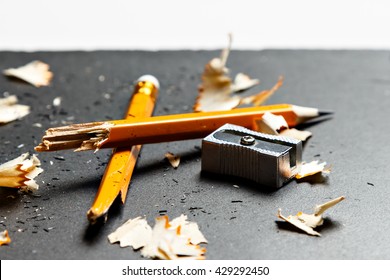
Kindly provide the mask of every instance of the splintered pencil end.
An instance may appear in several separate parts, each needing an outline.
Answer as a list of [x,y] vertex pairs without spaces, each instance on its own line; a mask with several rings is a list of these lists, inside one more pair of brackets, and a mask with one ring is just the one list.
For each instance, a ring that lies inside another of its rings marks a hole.
[[102,212],[98,210],[100,209],[94,208],[90,208],[87,213],[87,217],[91,225],[98,223],[99,222],[105,223],[107,220],[107,212]]
[[48,129],[42,138],[42,142],[37,146],[35,148],[36,151],[41,152],[55,151],[69,149],[74,149],[75,151],[98,150],[107,139],[111,128],[113,124],[106,122],[94,122],[92,123],[78,124]]

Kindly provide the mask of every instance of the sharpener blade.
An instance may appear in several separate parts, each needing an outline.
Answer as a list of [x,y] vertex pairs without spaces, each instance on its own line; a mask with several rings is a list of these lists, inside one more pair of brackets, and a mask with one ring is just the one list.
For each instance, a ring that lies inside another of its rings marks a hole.
[[202,140],[202,171],[237,176],[251,180],[265,186],[279,188],[297,174],[300,170],[302,159],[302,141],[285,137],[266,134],[257,132],[236,125],[226,124]]

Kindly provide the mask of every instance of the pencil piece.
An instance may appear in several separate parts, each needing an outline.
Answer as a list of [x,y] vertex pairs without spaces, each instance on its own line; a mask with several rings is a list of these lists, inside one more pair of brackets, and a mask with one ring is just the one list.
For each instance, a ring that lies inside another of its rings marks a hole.
[[[106,215],[111,205],[120,193],[122,203],[124,203],[126,198],[129,184],[142,145],[134,145],[132,146],[127,146],[114,149],[114,150],[106,169],[94,201],[87,213],[87,217],[91,223],[95,223],[99,218]],[[128,120],[137,117],[146,117],[151,116],[153,111],[158,92],[159,84],[157,79],[150,75],[146,75],[139,78],[135,87],[134,92],[128,107],[125,117]],[[99,124],[97,128],[91,130],[89,126],[81,126],[82,133],[81,142],[83,149],[94,149],[103,141],[107,138],[106,131],[106,127],[110,127],[107,123]],[[84,138],[84,136],[90,134],[95,134],[92,141]],[[75,137],[75,134],[71,135],[67,134],[67,137]]]
[[263,114],[267,112],[283,116],[290,127],[294,127],[299,124],[318,117],[319,113],[319,109],[286,104],[278,104],[276,105],[262,106],[234,109],[225,111],[205,112],[172,115],[141,118],[135,118],[128,120],[118,120],[85,124],[73,125],[57,128],[52,128],[46,131],[46,135],[43,136],[42,141],[35,149],[40,152],[47,151],[54,151],[64,149],[75,149],[75,151],[96,150],[102,148],[111,148],[142,144],[155,143],[202,138],[208,135],[218,128],[227,123],[238,125],[254,130],[255,121],[262,118]]

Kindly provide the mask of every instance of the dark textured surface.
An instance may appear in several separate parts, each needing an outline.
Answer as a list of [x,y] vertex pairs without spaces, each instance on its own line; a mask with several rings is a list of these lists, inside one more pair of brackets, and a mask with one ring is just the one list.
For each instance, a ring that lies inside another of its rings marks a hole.
[[[124,206],[117,203],[110,212],[107,223],[102,226],[89,227],[85,214],[92,203],[109,155],[109,151],[74,153],[70,151],[38,154],[45,171],[37,178],[41,188],[34,194],[21,194],[11,189],[0,188],[0,230],[8,229],[12,240],[10,245],[0,247],[0,259],[141,259],[140,254],[129,248],[122,249],[107,242],[107,235],[128,219],[145,215],[150,224],[154,224],[154,219],[163,209],[172,218],[183,213],[198,224],[209,242],[206,246],[208,259],[390,259],[390,225],[388,221],[390,189],[390,175],[388,161],[390,155],[388,113],[390,105],[390,70],[389,51],[313,51],[267,50],[263,51],[232,51],[227,64],[234,74],[241,71],[261,80],[262,84],[248,92],[255,92],[272,86],[280,75],[285,75],[285,84],[267,103],[290,103],[333,110],[335,114],[333,119],[309,127],[313,135],[304,148],[303,160],[325,160],[332,165],[332,171],[323,183],[292,182],[277,191],[271,192],[262,190],[255,185],[238,179],[206,177],[200,174],[200,140],[166,143],[144,146]],[[147,72],[160,79],[161,89],[155,115],[190,112],[197,93],[197,88],[204,65],[220,52],[175,51],[171,52],[104,52],[0,53],[0,69],[19,66],[36,59],[49,63],[55,75],[51,86],[37,89],[27,84],[0,75],[0,94],[7,92],[18,96],[21,104],[31,105],[32,113],[21,120],[0,126],[0,163],[12,159],[24,152],[32,152],[46,128],[61,125],[61,121],[81,122],[121,118],[132,91],[131,82]],[[276,219],[277,208],[282,208],[285,215],[303,211],[310,213],[315,205],[342,195],[347,196],[345,200],[325,214],[327,218],[323,227],[319,229],[323,237],[312,237],[295,230]],[[163,158],[166,151],[181,155],[183,161],[177,170],[171,168]],[[62,107],[55,109],[48,107],[56,96],[62,96]],[[41,122],[42,128],[32,125]],[[110,99],[105,98],[105,93],[109,93]]]

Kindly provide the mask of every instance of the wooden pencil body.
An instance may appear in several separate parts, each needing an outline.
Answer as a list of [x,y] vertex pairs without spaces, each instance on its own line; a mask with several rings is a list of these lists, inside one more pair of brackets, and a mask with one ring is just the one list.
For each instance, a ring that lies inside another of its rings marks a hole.
[[235,109],[224,111],[192,113],[162,116],[143,118],[132,118],[125,120],[119,120],[78,124],[48,129],[42,139],[42,142],[34,148],[40,152],[67,149],[75,149],[75,151],[96,150],[102,148],[112,148],[143,144],[183,140],[201,138],[206,136],[218,128],[227,123],[238,125],[251,129],[256,130],[256,121],[262,118],[263,114],[267,112],[283,116],[290,128],[306,121],[328,113],[321,112],[316,108],[304,107],[286,104],[279,104],[277,105],[263,106]]
[[[97,193],[93,203],[87,214],[88,219],[93,222],[106,213],[120,192],[122,204],[124,203],[127,195],[128,188],[136,163],[142,145],[125,145],[127,146],[115,148],[107,166]],[[129,120],[136,117],[147,117],[152,115],[154,108],[156,98],[159,90],[152,84],[148,82],[137,83],[135,88],[135,92],[132,97],[125,115],[125,119]]]
[[164,142],[201,138],[206,136],[218,128],[227,123],[239,125],[251,129],[255,129],[255,120],[260,119],[265,112],[270,112],[279,115],[283,115],[291,127],[296,125],[297,117],[293,111],[291,105],[285,104],[274,106],[275,105],[229,110],[231,111],[193,113],[153,117],[149,118],[140,118],[132,122],[119,120],[109,122],[115,125],[111,127],[108,140],[100,148],[117,147],[129,144],[140,144]]

